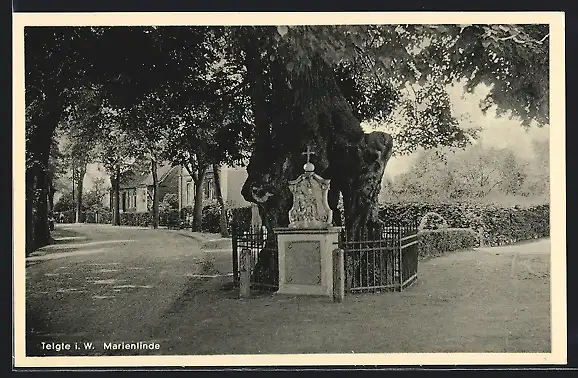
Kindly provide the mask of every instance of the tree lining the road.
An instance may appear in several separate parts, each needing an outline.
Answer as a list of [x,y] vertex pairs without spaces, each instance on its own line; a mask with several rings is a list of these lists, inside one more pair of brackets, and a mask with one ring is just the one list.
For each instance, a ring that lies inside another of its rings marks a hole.
[[[267,228],[286,224],[289,199],[286,182],[298,173],[305,144],[317,147],[314,163],[321,174],[333,180],[331,208],[337,212],[335,197],[340,193],[344,196],[346,228],[360,233],[376,220],[373,215],[384,169],[395,145],[387,135],[376,133],[365,136],[359,124],[363,121],[385,121],[396,107],[406,107],[410,120],[402,125],[402,134],[395,137],[410,150],[418,146],[466,145],[468,138],[453,117],[441,84],[464,80],[470,90],[483,83],[492,85],[482,107],[497,106],[500,111],[509,111],[526,124],[533,120],[541,124],[548,122],[548,26],[544,25],[346,25],[336,26],[224,27],[131,27],[29,28],[25,29],[27,138],[27,208],[30,249],[50,242],[47,226],[48,186],[46,178],[50,147],[57,125],[75,102],[74,94],[88,88],[97,90],[87,103],[98,109],[113,108],[127,118],[117,126],[126,136],[125,143],[140,131],[156,152],[159,135],[169,135],[173,163],[191,162],[193,150],[199,167],[239,160],[239,153],[251,149],[252,157],[248,167],[249,177],[242,192],[247,199],[257,203]],[[422,83],[416,96],[428,104],[420,115],[404,88]],[[223,61],[230,72],[214,66]],[[118,176],[118,160],[112,172]],[[225,143],[233,137],[240,143]],[[214,137],[219,143],[208,143]],[[231,84],[236,90],[226,91]]]

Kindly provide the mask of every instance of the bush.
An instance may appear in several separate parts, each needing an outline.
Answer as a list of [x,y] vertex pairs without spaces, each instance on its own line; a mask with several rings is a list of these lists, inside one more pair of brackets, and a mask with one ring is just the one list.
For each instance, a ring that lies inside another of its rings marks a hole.
[[419,230],[432,230],[444,228],[448,227],[447,223],[443,217],[437,213],[433,212],[427,212],[422,218],[419,225]]
[[457,228],[471,228],[477,231],[482,229],[485,244],[489,246],[497,246],[525,240],[549,236],[549,225],[550,217],[548,204],[529,206],[501,206],[489,204],[461,203],[433,204],[423,203],[385,204],[379,210],[380,219],[387,223],[399,219],[421,219],[426,213],[435,212],[442,216],[447,222],[448,227]]
[[87,211],[84,215],[85,215],[84,218],[85,223],[97,223],[96,220],[96,213],[91,211]]
[[216,259],[213,255],[205,254],[204,258],[203,259],[200,264],[200,268],[201,274],[205,274],[207,275],[212,274],[216,274],[219,272],[216,268],[215,263]]
[[108,211],[105,211],[99,212],[99,216],[98,223],[105,224],[111,224],[112,222],[112,212],[107,210]]
[[191,205],[189,205],[187,206],[182,208],[180,212],[180,218],[190,223],[192,220],[193,213],[193,209]]
[[166,226],[169,228],[181,228],[179,227],[180,221],[180,215],[178,210],[173,209],[166,212]]
[[230,222],[229,221],[230,229],[231,234],[234,230],[238,233],[251,230],[252,214],[251,206],[244,207],[231,209]]
[[132,226],[149,227],[152,223],[152,217],[148,212],[144,213],[138,213],[126,212],[120,214],[120,225]]
[[441,255],[448,252],[467,249],[479,246],[478,235],[474,230],[466,228],[442,228],[444,229],[424,230],[418,232],[419,253],[421,258],[433,257]]
[[160,211],[164,211],[167,212],[171,210],[178,210],[179,205],[178,196],[177,194],[172,193],[169,193],[165,194],[161,202],[160,200],[159,207]]
[[[87,223],[91,223],[108,224],[112,223],[112,212],[108,211],[86,211],[84,214],[84,222]],[[97,213],[98,215],[98,220],[97,217]]]
[[221,206],[217,203],[209,203],[203,207],[202,214],[201,225],[201,229],[203,232],[218,233],[220,230],[220,218]]

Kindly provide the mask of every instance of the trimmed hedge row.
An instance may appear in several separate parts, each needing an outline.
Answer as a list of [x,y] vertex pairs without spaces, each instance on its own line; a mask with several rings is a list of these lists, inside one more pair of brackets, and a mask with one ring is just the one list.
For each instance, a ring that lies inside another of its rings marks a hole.
[[[159,225],[171,228],[189,228],[191,225],[186,221],[187,215],[191,215],[189,209],[183,208],[180,213],[179,210],[159,211]],[[202,215],[201,228],[203,232],[219,233],[220,229],[219,221],[220,219],[220,207],[217,203],[204,206]],[[243,208],[235,208],[228,211],[228,226],[230,233],[234,227],[240,227],[237,229],[246,229],[250,228],[251,222],[251,207],[245,207]],[[150,213],[138,213],[126,212],[120,214],[120,221],[121,225],[133,226],[148,227],[152,224],[152,217]],[[98,223],[108,224],[112,224],[112,212],[108,211],[98,212]],[[96,214],[93,212],[86,212],[81,214],[81,222],[92,223],[96,223]],[[65,223],[74,223],[74,217],[75,215],[73,211],[65,213]]]
[[379,212],[380,219],[387,223],[399,219],[415,219],[420,220],[427,212],[434,212],[440,214],[446,221],[449,228],[470,228],[477,231],[481,229],[483,233],[484,244],[488,246],[497,246],[515,242],[549,236],[550,232],[550,213],[549,205],[541,205],[524,207],[519,205],[506,207],[493,205],[465,203],[432,204],[422,203],[408,203],[404,204],[387,204],[382,206]]
[[159,214],[159,225],[162,226],[166,226],[169,228],[180,228],[181,221],[179,211],[177,210],[168,210],[166,211],[160,211]]
[[[126,212],[120,214],[120,225],[133,226],[148,227],[152,225],[152,217],[150,213],[136,213]],[[80,214],[80,223],[87,223],[112,224],[112,211],[102,211],[96,212],[92,211],[88,211]],[[179,211],[175,210],[171,210],[167,211],[159,211],[159,225],[170,227],[168,228],[178,227],[180,223]],[[64,223],[74,223],[75,219],[75,214],[72,210],[71,211],[63,212],[64,216]],[[56,219],[57,223],[60,219]]]
[[462,250],[479,246],[478,234],[474,230],[467,228],[440,228],[442,229],[426,230],[422,230],[418,232],[419,255],[420,258],[426,258],[439,256],[447,252]]
[[[252,215],[251,206],[229,209],[227,212],[227,224],[229,233],[232,233],[234,229],[237,231],[248,231],[251,227]],[[218,233],[220,230],[220,212],[222,207],[217,203],[207,205],[203,208],[201,226],[202,231],[205,232]]]
[[108,224],[112,223],[112,212],[108,211],[102,211],[96,212],[88,211],[84,213],[84,222],[87,223],[93,223]]

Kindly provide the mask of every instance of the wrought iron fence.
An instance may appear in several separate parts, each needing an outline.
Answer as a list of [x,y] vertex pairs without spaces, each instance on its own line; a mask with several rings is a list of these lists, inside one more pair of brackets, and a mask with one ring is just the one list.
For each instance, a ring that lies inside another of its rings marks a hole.
[[384,226],[370,233],[371,236],[365,235],[361,237],[347,239],[346,234],[342,231],[339,244],[344,251],[345,279],[345,290],[350,293],[357,292],[400,291],[412,284],[417,279],[418,261],[418,255],[417,222],[413,221]]
[[[367,236],[347,240],[346,234],[343,228],[340,236],[339,245],[344,251],[345,289],[347,293],[361,292],[401,291],[411,285],[417,279],[419,250],[418,252],[417,222],[405,222],[386,226],[372,232],[371,237]],[[249,265],[251,289],[265,291],[277,291],[279,287],[278,248],[275,235],[268,235],[261,230],[241,230],[234,228],[232,232],[233,262],[233,277],[236,287],[240,281],[241,251],[245,249],[249,251],[250,261]]]
[[245,231],[233,228],[232,232],[233,262],[233,276],[235,285],[238,286],[240,278],[241,251],[245,249],[249,250],[250,260],[249,268],[250,272],[251,289],[266,291],[277,291],[279,287],[278,254],[277,242],[274,235],[268,235],[261,230],[255,230]]

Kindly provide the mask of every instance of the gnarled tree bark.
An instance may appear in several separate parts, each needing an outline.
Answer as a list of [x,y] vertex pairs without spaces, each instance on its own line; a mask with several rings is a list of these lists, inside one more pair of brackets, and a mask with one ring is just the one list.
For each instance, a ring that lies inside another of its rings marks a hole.
[[[341,217],[338,205],[340,194],[343,198],[346,235],[348,239],[369,236],[379,223],[377,211],[377,200],[385,167],[392,153],[393,141],[389,134],[379,132],[365,133],[337,84],[332,67],[318,57],[313,58],[309,67],[298,73],[289,75],[283,62],[275,60],[268,64],[269,77],[265,77],[264,63],[260,57],[257,43],[248,43],[245,47],[248,79],[251,84],[251,96],[257,132],[255,146],[247,169],[248,176],[242,189],[242,195],[246,200],[257,204],[264,225],[268,230],[268,244],[274,241],[274,228],[289,226],[288,213],[292,205],[292,196],[287,182],[301,175],[305,158],[302,153],[310,145],[315,153],[311,159],[317,174],[331,181],[328,201],[333,213],[334,224],[339,225]],[[262,274],[258,270],[270,266],[272,255],[266,247],[260,254],[255,274]],[[266,88],[270,89],[269,97],[265,96]]]
[[[271,231],[276,227],[288,226],[288,211],[293,203],[287,182],[294,179],[301,173],[305,158],[302,154],[308,145],[313,147],[315,154],[311,159],[317,173],[331,180],[329,204],[334,213],[334,219],[337,224],[340,219],[338,205],[339,193],[343,196],[346,233],[351,238],[368,234],[379,221],[377,215],[377,200],[385,167],[392,151],[393,141],[390,135],[380,132],[365,133],[347,101],[339,89],[334,76],[333,69],[320,58],[315,58],[310,67],[291,79],[291,87],[280,92],[275,101],[283,101],[287,106],[284,112],[275,115],[269,125],[257,125],[258,129],[265,130],[257,140],[248,168],[248,177],[241,192],[245,199],[258,205],[264,225]],[[254,106],[268,107],[258,97],[253,96]]]

